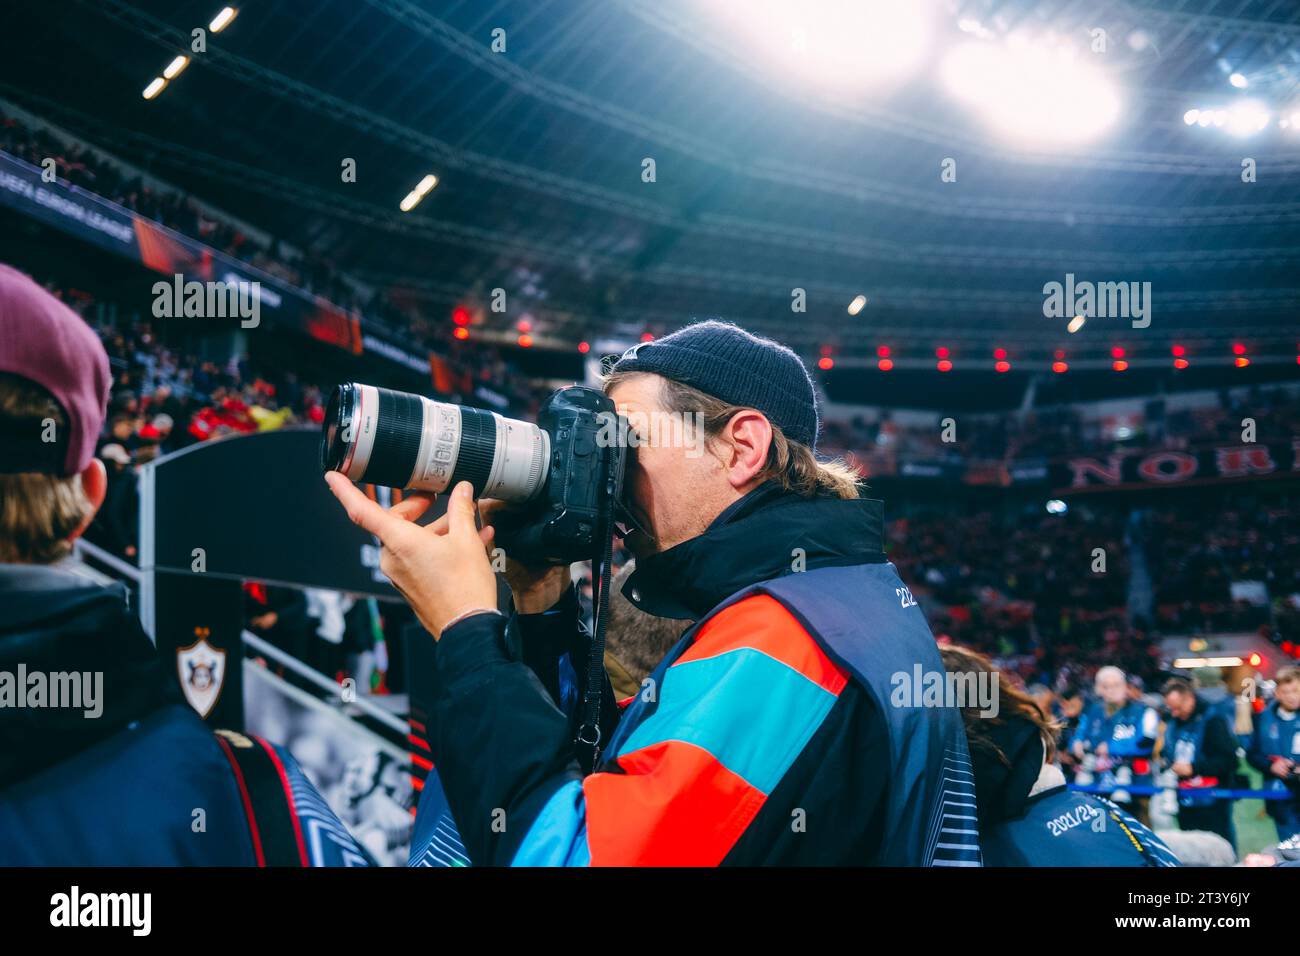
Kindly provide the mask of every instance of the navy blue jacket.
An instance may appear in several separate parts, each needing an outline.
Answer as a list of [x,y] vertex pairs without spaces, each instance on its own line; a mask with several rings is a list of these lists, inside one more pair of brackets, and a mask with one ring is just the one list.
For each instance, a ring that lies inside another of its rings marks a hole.
[[[703,535],[642,562],[623,591],[652,614],[698,620],[648,679],[656,693],[639,695],[621,716],[606,707],[604,758],[596,773],[584,774],[573,745],[574,719],[556,706],[555,666],[532,663],[503,617],[478,614],[448,629],[438,644],[430,742],[442,789],[422,797],[413,849],[415,863],[616,864],[979,864],[979,848],[964,730],[954,707],[894,706],[888,695],[896,674],[944,673],[923,615],[882,554],[879,502],[797,498],[765,485],[723,512]],[[571,594],[553,614],[519,621],[517,632],[534,639],[547,630],[556,649],[585,644]]]
[[215,735],[183,699],[127,604],[126,590],[73,563],[53,566],[0,565],[0,693],[7,674],[11,690],[18,674],[102,674],[101,689],[93,708],[26,706],[0,706],[0,865],[366,865],[369,860],[286,751],[253,737],[230,733]]

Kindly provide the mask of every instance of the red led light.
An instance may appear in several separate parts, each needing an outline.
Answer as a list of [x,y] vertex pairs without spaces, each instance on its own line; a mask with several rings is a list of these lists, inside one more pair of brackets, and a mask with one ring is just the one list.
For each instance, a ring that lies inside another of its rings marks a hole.
[[524,333],[530,332],[532,327],[531,321],[527,319],[520,319],[517,323],[517,328],[519,332]]
[[457,327],[453,333],[454,337],[459,340],[465,340],[469,338],[469,329],[462,327]]
[[1262,665],[1263,661],[1263,657],[1259,653],[1255,652],[1250,654],[1247,662],[1253,667],[1258,667]]
[[881,371],[890,371],[893,367],[893,361],[887,358],[883,358],[878,361],[878,366]]
[[998,361],[995,365],[995,370],[999,373],[1004,373],[1010,370],[1010,363],[1005,361]]
[[649,342],[654,340],[654,334],[646,332],[641,335],[640,340],[643,342]]
[[1189,367],[1189,363],[1187,359],[1183,358],[1176,358],[1174,364],[1176,369],[1184,369]]
[[590,346],[588,342],[584,341],[580,341],[577,347],[579,352],[583,354],[587,354],[590,350]]
[[1238,368],[1242,368],[1246,367],[1250,364],[1250,360],[1248,358],[1239,356],[1235,360],[1235,364]]
[[1056,349],[1054,353],[1054,358],[1058,360],[1063,360],[1065,354],[1064,349]]
[[1003,348],[997,348],[993,353],[995,360],[1004,360],[1007,356],[1007,351]]
[[1123,359],[1125,355],[1125,351],[1123,347],[1116,346],[1111,348],[1111,354],[1113,359]]
[[1125,371],[1128,367],[1128,363],[1123,360],[1118,360],[1113,362],[1113,369],[1118,372]]
[[877,347],[877,354],[881,359],[890,357],[890,347],[883,345]]
[[830,356],[822,356],[818,362],[818,367],[823,370],[829,370],[833,368],[834,362]]
[[1066,362],[1058,360],[1053,363],[1051,367],[1053,372],[1059,374],[1066,372],[1068,370],[1068,366]]
[[935,353],[937,358],[941,359],[945,359],[949,358],[949,350],[946,346],[937,348]]
[[1234,343],[1232,350],[1235,355],[1241,356],[1246,354],[1246,346],[1241,343]]
[[953,366],[952,362],[946,359],[942,359],[937,363],[937,367],[940,372],[947,372],[951,370]]
[[452,316],[453,323],[458,326],[467,326],[471,322],[471,317],[468,309],[462,306],[458,306],[453,309]]
[[518,338],[518,345],[524,348],[528,348],[532,346],[533,342],[531,335],[525,334],[521,334]]
[[1172,356],[1179,357],[1184,356],[1186,351],[1184,346],[1180,345],[1176,345],[1172,346]]

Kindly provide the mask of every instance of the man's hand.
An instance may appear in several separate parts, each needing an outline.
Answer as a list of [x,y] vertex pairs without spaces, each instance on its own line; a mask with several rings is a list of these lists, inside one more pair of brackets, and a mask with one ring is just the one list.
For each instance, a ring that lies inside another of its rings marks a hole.
[[[513,559],[505,550],[506,565],[504,574],[513,594],[516,611],[520,614],[540,613],[551,609],[560,599],[572,580],[569,565],[538,567],[529,567]],[[484,499],[479,502],[479,511],[486,530],[494,530],[494,517],[509,508],[508,502],[491,499]]]
[[413,494],[387,511],[371,500],[343,475],[329,471],[325,479],[353,522],[377,537],[382,544],[380,567],[413,609],[423,626],[437,639],[450,621],[474,611],[496,609],[497,585],[485,549],[492,536],[491,528],[480,533],[475,524],[475,507],[469,482],[459,482],[449,499],[446,515],[425,528],[414,523],[434,501],[431,495]]
[[1273,758],[1270,768],[1270,772],[1274,775],[1280,778],[1286,778],[1291,774],[1295,766],[1293,761],[1287,758],[1280,756]]
[[1171,768],[1175,775],[1181,778],[1186,778],[1194,776],[1192,764],[1185,761],[1178,761],[1173,764]]
[[273,611],[269,611],[250,619],[250,623],[256,630],[263,631],[273,629],[278,621],[278,613]]

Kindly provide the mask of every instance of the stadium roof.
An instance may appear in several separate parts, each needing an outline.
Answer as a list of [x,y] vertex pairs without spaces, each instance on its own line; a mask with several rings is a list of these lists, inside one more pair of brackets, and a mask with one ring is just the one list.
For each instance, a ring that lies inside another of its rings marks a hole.
[[[0,50],[0,94],[295,245],[318,252],[374,285],[410,290],[439,310],[504,287],[511,310],[486,319],[507,329],[526,310],[538,339],[565,341],[670,330],[694,316],[721,315],[780,336],[805,349],[874,355],[875,347],[1035,348],[1181,337],[1280,341],[1296,334],[1300,285],[1300,129],[1278,125],[1300,107],[1300,4],[1282,0],[1147,0],[1047,3],[989,0],[938,4],[930,47],[916,72],[853,92],[826,92],[760,54],[710,0],[562,0],[422,2],[411,0],[250,0],[160,96],[146,102],[140,92],[218,11],[217,0],[96,0],[11,10]],[[1114,126],[1086,145],[1024,144],[993,132],[976,105],[948,94],[940,81],[942,52],[975,31],[998,38],[1020,32],[1076,38],[1087,55],[1096,29],[1105,30],[1106,50],[1095,58],[1120,92],[1122,107]],[[1153,324],[1142,332],[1114,320],[1092,322],[1075,338],[1043,313],[1043,285],[1069,273],[1093,281],[1152,282]],[[1184,118],[1188,109],[1228,110],[1248,97],[1273,111],[1269,128],[1245,140]],[[399,201],[428,172],[440,183],[411,213],[398,211]],[[807,290],[807,313],[790,310],[795,288]],[[342,182],[341,162],[357,160],[357,182]],[[845,310],[860,293],[868,302],[856,317]],[[1246,158],[1255,160],[1255,182],[1242,181]],[[654,159],[655,182],[642,181],[645,159]],[[955,160],[955,182],[941,177],[945,159]],[[505,52],[492,50],[496,29],[504,30]],[[885,53],[867,37],[863,58]]]

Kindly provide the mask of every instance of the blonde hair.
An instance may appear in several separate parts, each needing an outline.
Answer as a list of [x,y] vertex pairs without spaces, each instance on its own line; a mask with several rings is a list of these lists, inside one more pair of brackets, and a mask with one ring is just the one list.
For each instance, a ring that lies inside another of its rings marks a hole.
[[[67,477],[36,473],[0,474],[0,563],[53,563],[71,552],[70,537],[79,527],[93,508],[84,491],[80,474]],[[0,417],[17,423],[19,428],[29,424],[33,432],[40,431],[44,419],[53,419],[57,433],[62,433],[67,425],[66,415],[56,401],[44,390],[15,376],[0,375]]]
[[[778,425],[769,421],[773,433],[766,466],[756,477],[763,481],[776,481],[784,490],[806,497],[822,495],[854,500],[860,496],[861,476],[851,465],[841,459],[823,460],[818,458],[810,447],[787,437]],[[691,386],[661,376],[661,400],[666,411],[683,416],[701,416],[706,441],[716,439],[733,416],[747,407],[728,403]],[[637,376],[651,373],[631,371],[613,373],[605,377],[602,384],[607,395],[619,384]]]

